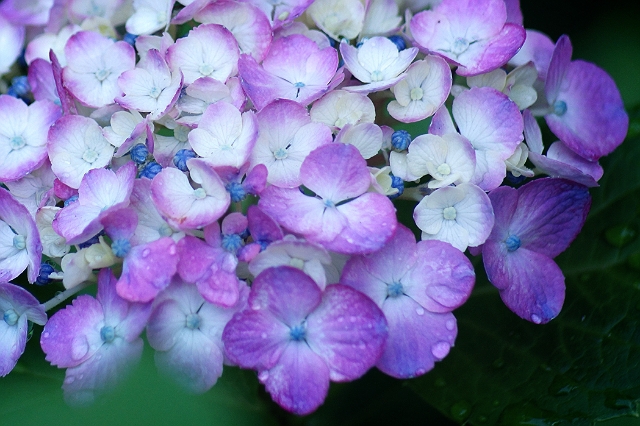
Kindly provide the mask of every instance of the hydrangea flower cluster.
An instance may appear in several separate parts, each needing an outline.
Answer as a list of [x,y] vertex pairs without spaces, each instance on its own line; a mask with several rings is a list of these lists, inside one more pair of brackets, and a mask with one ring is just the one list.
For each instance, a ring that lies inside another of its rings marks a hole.
[[[265,0],[6,0],[0,6],[0,76],[4,77],[0,105],[0,373],[8,375],[24,350],[29,322],[44,325],[40,342],[50,364],[67,369],[62,391],[70,404],[87,404],[116,384],[140,357],[145,329],[159,369],[191,391],[204,393],[216,383],[226,363],[253,370],[276,402],[294,414],[309,414],[324,402],[331,381],[354,381],[374,366],[395,378],[410,378],[426,374],[455,344],[457,325],[453,311],[467,300],[475,283],[475,272],[465,252],[481,256],[488,276],[507,306],[521,318],[540,325],[554,319],[562,308],[565,290],[563,273],[553,260],[579,233],[590,207],[589,187],[595,187],[603,172],[597,160],[613,151],[627,135],[628,119],[614,81],[594,64],[572,59],[572,45],[565,35],[555,42],[540,32],[524,29],[518,0],[445,0],[428,2],[384,0],[293,0],[277,3]],[[28,284],[11,283],[23,275],[29,284],[63,286],[65,291],[43,304],[30,294]],[[399,224],[392,199],[415,200],[414,223]],[[82,294],[47,318],[47,312],[97,281],[97,296]],[[545,148],[540,128],[541,118],[558,139]],[[403,124],[424,122],[424,133],[411,138]],[[408,226],[420,231],[420,242]]]

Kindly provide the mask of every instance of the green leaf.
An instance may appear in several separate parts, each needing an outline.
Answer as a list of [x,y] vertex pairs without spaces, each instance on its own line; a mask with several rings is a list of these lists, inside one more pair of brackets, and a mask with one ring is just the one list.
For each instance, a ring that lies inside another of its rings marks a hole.
[[602,162],[605,172],[600,187],[592,190],[593,202],[591,212],[580,235],[566,252],[556,259],[565,273],[567,290],[564,307],[559,316],[548,324],[540,326],[521,320],[504,306],[497,291],[487,280],[480,266],[477,285],[469,301],[455,313],[459,321],[456,345],[447,358],[426,375],[410,382],[410,387],[451,419],[476,425],[511,424],[543,425],[587,424],[623,416],[640,416],[640,166],[640,135],[635,135]]

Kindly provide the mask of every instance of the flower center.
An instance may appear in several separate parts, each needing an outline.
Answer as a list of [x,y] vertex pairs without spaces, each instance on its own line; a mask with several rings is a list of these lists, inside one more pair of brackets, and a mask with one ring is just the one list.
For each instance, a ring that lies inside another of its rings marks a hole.
[[22,136],[14,136],[10,141],[10,145],[12,150],[17,150],[25,146],[26,142]]
[[4,312],[3,318],[6,323],[10,326],[12,326],[16,324],[19,318],[19,317],[16,312],[12,309],[9,309]]
[[188,134],[190,130],[187,126],[181,125],[179,125],[175,127],[174,132],[174,136],[178,141],[182,142],[186,142],[188,139]]
[[101,339],[104,343],[111,343],[115,338],[115,331],[114,327],[110,326],[103,326],[100,331],[100,335]]
[[223,249],[229,252],[234,253],[243,245],[242,237],[238,234],[223,234],[221,242],[221,245]]
[[173,234],[173,230],[166,224],[163,224],[158,231],[158,233],[162,236],[167,237],[165,236],[170,236]]
[[192,330],[198,329],[200,327],[201,323],[201,319],[197,313],[190,313],[190,314],[186,316],[186,327]]
[[199,72],[204,76],[208,76],[212,74],[214,70],[212,66],[209,64],[202,64],[199,68]]
[[101,82],[105,80],[111,73],[109,70],[101,69],[94,74],[96,78],[97,79]]
[[198,188],[194,190],[194,196],[198,199],[203,199],[206,197],[206,193],[204,189],[202,188]]
[[287,158],[288,154],[285,148],[279,148],[278,150],[273,153],[276,160],[282,160],[286,158]]
[[18,250],[24,250],[26,247],[26,237],[22,235],[15,235],[13,238],[13,247]]
[[299,258],[294,257],[289,261],[289,265],[298,269],[302,270],[304,266],[304,260]]
[[384,77],[381,71],[377,70],[372,72],[371,73],[371,78],[372,82],[378,82],[384,80]]
[[415,101],[420,100],[422,99],[424,94],[422,89],[420,87],[416,87],[412,89],[411,88],[410,97],[411,99]]
[[453,220],[456,218],[457,214],[456,209],[453,207],[448,207],[444,209],[443,212],[444,219],[449,220]]
[[294,87],[298,88],[302,88],[305,87],[305,83],[301,82],[296,82],[294,85]]
[[460,55],[468,49],[470,44],[469,41],[464,38],[460,37],[459,37],[457,38],[456,38],[452,47],[452,53],[456,55]]
[[306,337],[306,327],[304,321],[299,325],[295,326],[290,329],[290,339],[296,341],[301,341],[305,339]]
[[156,99],[159,97],[162,92],[161,90],[154,86],[149,93],[150,96]]
[[82,154],[82,159],[86,162],[90,164],[94,163],[98,158],[99,156],[98,152],[97,152],[91,148],[89,148]]
[[400,297],[403,293],[403,287],[401,283],[399,282],[394,282],[392,283],[387,285],[387,296],[393,298]]
[[445,176],[449,175],[451,173],[451,169],[449,165],[446,163],[441,163],[437,168],[437,172],[442,175]]
[[514,235],[510,235],[505,241],[506,246],[508,251],[512,252],[516,250],[520,247],[521,243],[521,241],[518,237]]

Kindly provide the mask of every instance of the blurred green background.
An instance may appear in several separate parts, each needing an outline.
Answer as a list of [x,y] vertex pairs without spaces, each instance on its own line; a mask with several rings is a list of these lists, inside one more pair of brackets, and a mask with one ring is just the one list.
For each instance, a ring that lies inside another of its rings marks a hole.
[[[572,318],[589,303],[596,307],[601,299],[605,307],[586,321],[594,327],[576,339],[583,345],[590,333],[596,334],[596,320],[606,323],[620,302],[615,292],[589,295],[583,288],[620,286],[620,297],[635,301],[637,297],[630,288],[640,287],[640,278],[635,269],[612,272],[604,267],[568,279],[567,305],[557,324],[538,326],[527,324],[501,306],[497,293],[491,287],[479,285],[478,296],[460,311],[460,336],[450,356],[420,380],[408,381],[393,380],[373,370],[356,383],[332,384],[326,403],[313,415],[301,418],[289,415],[272,403],[252,373],[227,367],[218,384],[205,395],[188,395],[156,373],[151,349],[146,347],[142,362],[125,384],[89,408],[71,409],[63,403],[61,389],[63,371],[48,366],[38,346],[39,331],[38,327],[16,370],[0,381],[0,425],[260,425],[381,425],[524,424],[530,425],[589,424],[588,420],[571,421],[571,413],[560,416],[539,407],[553,404],[537,396],[536,385],[548,373],[543,362],[541,371],[531,373],[531,396],[508,395],[512,403],[499,402],[482,413],[482,398],[503,392],[519,393],[522,386],[500,388],[526,369],[526,364],[539,361],[547,349],[553,354],[557,336],[565,331],[563,324],[572,324]],[[522,0],[525,27],[544,31],[555,40],[562,34],[569,34],[574,46],[574,58],[592,61],[609,72],[617,82],[627,107],[640,104],[640,6],[621,2]],[[628,384],[623,397],[613,388],[599,392],[598,384],[612,376],[640,379],[637,321],[640,311],[620,307],[615,324],[628,324],[616,343],[630,349],[622,355],[612,355],[612,362],[596,364],[568,377],[560,366],[561,362],[551,358],[548,369],[556,368],[558,375],[547,379],[563,406],[603,404],[602,418],[622,416],[599,424],[616,426],[640,424],[630,413],[637,412],[640,382]],[[635,176],[628,175],[617,158],[605,160],[605,177],[617,170],[604,189],[615,188],[622,180],[625,194],[639,195]],[[592,226],[594,238],[583,245],[611,251],[616,265],[633,263],[636,248],[607,246],[600,230]],[[631,216],[616,217],[616,228],[636,220],[640,207],[622,197],[613,201],[600,193],[593,198],[601,201],[602,210],[631,211]],[[474,357],[474,339],[483,340],[484,336],[473,328],[475,323],[480,328],[496,327],[496,347],[502,355],[492,358]],[[467,394],[469,386],[463,379],[467,368],[490,372],[473,379],[478,388]],[[562,266],[571,269],[581,252],[575,249],[563,259]],[[581,381],[595,375],[593,391],[583,392]],[[621,156],[640,160],[640,154],[630,146]],[[600,351],[605,338],[597,335],[594,351]],[[461,378],[460,383],[450,383],[457,371]],[[608,358],[600,353],[600,361]],[[599,265],[597,256],[592,262]]]

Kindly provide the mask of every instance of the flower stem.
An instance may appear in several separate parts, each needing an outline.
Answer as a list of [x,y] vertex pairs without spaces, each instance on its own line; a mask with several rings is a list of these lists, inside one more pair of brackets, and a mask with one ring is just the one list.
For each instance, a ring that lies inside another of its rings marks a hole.
[[48,311],[75,294],[94,283],[94,281],[85,281],[81,283],[56,295],[51,299],[44,304],[45,311]]

